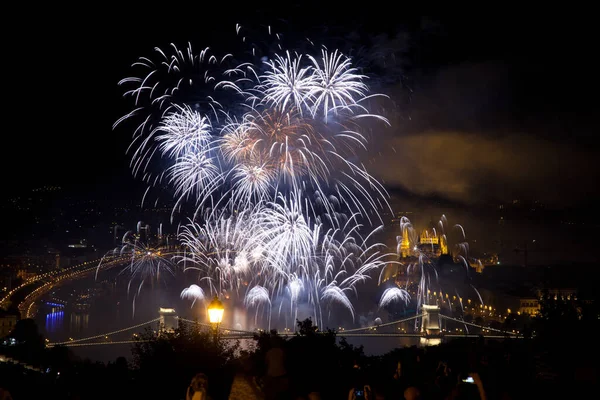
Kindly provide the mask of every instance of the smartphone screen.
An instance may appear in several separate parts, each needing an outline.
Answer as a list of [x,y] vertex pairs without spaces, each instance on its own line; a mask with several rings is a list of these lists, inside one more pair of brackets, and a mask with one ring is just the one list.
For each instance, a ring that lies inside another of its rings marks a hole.
[[466,377],[468,378],[462,380],[463,382],[468,383],[474,383],[474,379],[470,376]]

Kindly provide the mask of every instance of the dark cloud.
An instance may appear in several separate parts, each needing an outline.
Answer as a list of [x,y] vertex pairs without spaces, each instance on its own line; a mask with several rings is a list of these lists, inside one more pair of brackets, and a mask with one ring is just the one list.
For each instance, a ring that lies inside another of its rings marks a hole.
[[410,104],[396,105],[391,128],[377,131],[371,139],[374,149],[373,155],[367,167],[388,186],[402,187],[418,195],[434,195],[470,204],[485,201],[509,201],[514,198],[537,200],[561,206],[568,206],[588,203],[599,196],[597,185],[600,175],[596,159],[598,147],[594,143],[594,128],[597,124],[580,98],[573,100],[575,89],[571,87],[572,97],[550,85],[546,75],[533,73],[536,69],[534,65],[517,66],[501,61],[466,62],[441,68],[427,76],[420,77],[412,95]]
[[590,196],[597,195],[596,183],[600,177],[597,170],[589,168],[594,162],[594,154],[575,147],[518,133],[500,136],[458,132],[430,132],[421,134],[400,136],[387,140],[388,150],[380,153],[371,168],[374,175],[381,178],[387,185],[403,187],[419,195],[436,195],[467,203],[493,200],[506,201],[516,198],[523,198],[551,203],[574,204],[587,200]]

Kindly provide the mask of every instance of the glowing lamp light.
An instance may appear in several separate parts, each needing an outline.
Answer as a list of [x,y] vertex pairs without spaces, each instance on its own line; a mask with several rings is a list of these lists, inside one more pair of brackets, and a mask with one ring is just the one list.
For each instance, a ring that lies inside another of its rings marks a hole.
[[209,321],[214,324],[220,324],[222,320],[224,311],[224,306],[223,304],[216,295],[211,302],[208,307]]

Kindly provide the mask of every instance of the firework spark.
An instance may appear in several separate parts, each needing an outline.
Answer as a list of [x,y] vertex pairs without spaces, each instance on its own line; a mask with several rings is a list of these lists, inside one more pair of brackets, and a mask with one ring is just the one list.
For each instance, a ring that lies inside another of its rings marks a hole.
[[[465,231],[461,225],[454,225],[452,231],[448,231],[448,223],[446,218],[443,214],[435,229],[434,227],[431,232],[425,230],[420,236],[408,218],[404,217],[400,218],[400,228],[402,235],[398,237],[397,253],[401,258],[400,266],[405,269],[407,278],[405,290],[414,290],[417,308],[424,304],[437,304],[442,306],[446,303],[451,310],[451,300],[458,297],[462,303],[462,297],[455,286],[454,293],[448,293],[442,284],[441,274],[445,273],[439,261],[443,256],[449,258],[449,262],[462,266],[463,273],[457,272],[462,277],[460,283],[469,275],[471,267],[469,261],[473,261],[468,254],[469,247],[466,241]],[[481,297],[473,285],[463,285],[468,292],[473,291],[481,301]],[[385,298],[390,292],[386,291],[382,297],[380,305],[389,303],[390,297]],[[452,232],[453,241],[448,237]],[[379,281],[381,282],[383,275],[383,270]],[[455,285],[460,282],[454,280]],[[450,243],[454,244],[450,248]]]
[[410,301],[410,296],[406,290],[396,287],[392,287],[394,288],[389,288],[384,291],[380,300],[379,304],[379,308],[383,308],[392,303],[392,302],[407,303]]
[[[159,59],[141,58],[133,66],[145,70],[142,76],[123,79],[119,84],[133,86],[124,94],[134,98],[134,110],[116,122],[142,117],[132,142],[132,167],[135,174],[142,173],[152,186],[164,186],[165,181],[174,187],[177,208],[191,202],[196,210],[188,224],[181,227],[179,237],[187,252],[180,259],[186,267],[200,271],[200,284],[212,293],[235,293],[243,298],[247,307],[268,309],[269,321],[272,312],[286,310],[296,319],[300,305],[309,305],[316,322],[323,324],[328,308],[340,306],[354,318],[353,300],[357,297],[357,287],[390,260],[383,244],[368,242],[381,228],[380,208],[389,207],[385,190],[357,160],[368,144],[363,121],[390,124],[385,118],[369,112],[368,107],[372,94],[350,58],[338,51],[323,48],[317,56],[283,50],[278,42],[279,51],[266,55],[256,64],[256,47],[252,44],[251,58],[234,63],[232,55],[218,56],[206,48],[196,55],[189,44],[184,51],[173,45],[167,50],[155,49]],[[152,172],[152,166],[157,154],[161,156],[160,171]],[[193,291],[189,287],[181,295],[188,297]],[[238,26],[235,32],[241,35],[242,26]]]
[[192,300],[191,308],[195,303],[195,302],[199,300],[202,301],[205,299],[204,292],[201,287],[195,284],[193,284],[186,288],[181,292],[181,298],[183,299]]
[[[134,293],[133,302],[133,311],[135,315],[135,300],[140,293],[145,283],[161,279],[163,274],[173,275],[175,266],[170,256],[163,253],[162,243],[151,244],[148,237],[150,228],[149,225],[143,225],[140,220],[137,225],[137,232],[128,231],[123,236],[121,245],[111,251],[106,255],[124,257],[129,258],[129,263],[122,269],[121,274],[126,274],[130,277],[127,290],[129,295],[131,291],[131,286],[134,281],[139,281],[139,284]],[[96,274],[96,279],[100,269],[104,262],[104,256],[97,267]]]

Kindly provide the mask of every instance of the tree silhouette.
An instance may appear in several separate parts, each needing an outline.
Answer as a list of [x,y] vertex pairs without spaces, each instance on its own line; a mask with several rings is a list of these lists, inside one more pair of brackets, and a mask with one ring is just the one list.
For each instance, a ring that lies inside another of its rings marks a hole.
[[18,321],[9,336],[15,339],[17,345],[10,349],[14,357],[24,362],[38,364],[43,362],[45,345],[43,336],[39,333],[37,325],[33,319],[23,319]]
[[209,393],[213,399],[226,399],[229,393],[236,360],[235,355],[239,348],[239,343],[221,339],[216,339],[212,333],[207,331],[202,331],[195,327],[186,325],[179,327],[174,333],[163,332],[158,336],[151,330],[147,329],[133,346],[132,350],[134,367],[137,368],[137,375],[144,392],[151,398],[169,398],[175,393],[185,393],[186,388],[197,373],[205,373],[209,379]]

